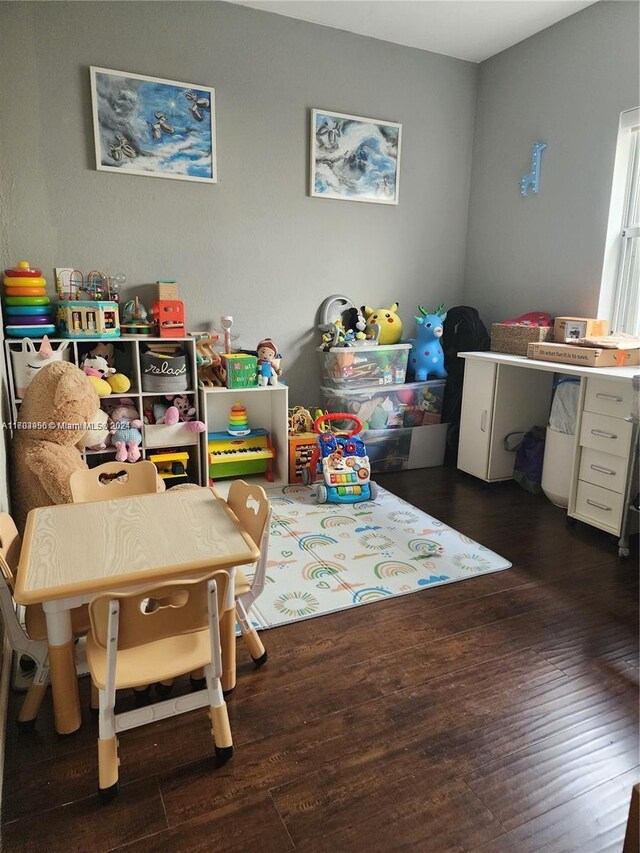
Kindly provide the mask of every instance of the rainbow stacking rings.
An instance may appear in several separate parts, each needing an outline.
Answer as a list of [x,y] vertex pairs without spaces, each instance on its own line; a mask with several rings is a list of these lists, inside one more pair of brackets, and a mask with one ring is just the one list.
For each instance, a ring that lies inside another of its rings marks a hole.
[[5,269],[3,278],[5,309],[8,321],[5,332],[9,336],[40,337],[46,334],[55,334],[54,311],[46,291],[46,282],[40,270],[31,268],[27,261],[19,261],[15,268]]

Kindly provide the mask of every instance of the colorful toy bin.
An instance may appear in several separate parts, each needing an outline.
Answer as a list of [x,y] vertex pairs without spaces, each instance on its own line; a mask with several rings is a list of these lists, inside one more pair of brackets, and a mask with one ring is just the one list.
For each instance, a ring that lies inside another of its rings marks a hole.
[[62,300],[57,302],[57,312],[56,319],[59,335],[64,338],[82,338],[93,337],[100,338],[120,336],[119,307],[116,301]]
[[321,387],[324,407],[330,412],[346,412],[357,415],[362,422],[364,430],[374,430],[398,428],[406,428],[440,423],[445,383],[444,379],[412,383],[399,386],[376,386],[368,388],[344,389]]
[[411,348],[411,343],[390,345],[378,345],[350,347],[333,347],[326,351],[319,348],[321,363],[321,384],[326,387],[339,388],[350,388],[383,385],[403,384],[405,381],[408,358]]

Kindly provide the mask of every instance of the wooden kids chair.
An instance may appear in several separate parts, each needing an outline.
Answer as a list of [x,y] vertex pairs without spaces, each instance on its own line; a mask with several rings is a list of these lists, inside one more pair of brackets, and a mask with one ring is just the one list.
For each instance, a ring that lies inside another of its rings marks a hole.
[[151,461],[141,461],[134,463],[122,463],[114,461],[110,461],[94,468],[74,471],[70,479],[70,487],[74,503],[94,502],[116,498],[155,493],[158,491],[158,478],[156,466]]
[[232,483],[228,495],[227,502],[243,528],[260,549],[260,557],[255,566],[253,579],[251,583],[240,568],[236,568],[235,583],[236,615],[241,626],[243,639],[257,667],[261,666],[267,661],[268,655],[256,630],[251,626],[250,611],[256,599],[263,592],[266,580],[266,567],[271,514],[271,506],[263,488],[256,485],[250,485],[239,479]]
[[[90,469],[75,470],[70,477],[70,486],[73,503],[96,502],[118,498],[157,493],[159,479],[155,465],[148,461],[140,461],[136,463],[125,463],[110,461]],[[137,705],[148,701],[151,685],[145,685],[134,691],[135,700]],[[98,697],[94,686],[92,686],[91,697],[91,708],[95,711],[98,707]]]
[[[87,643],[87,656],[92,679],[99,692],[99,738],[98,742],[99,794],[104,802],[111,800],[118,792],[118,774],[117,733],[141,725],[208,705],[216,756],[220,764],[228,761],[233,753],[232,737],[220,679],[222,670],[219,622],[228,588],[229,576],[227,572],[217,571],[200,580],[177,580],[129,593],[108,593],[93,600],[89,606],[91,628]],[[199,667],[204,667],[206,686],[204,690],[119,714],[114,711],[116,690],[176,677]],[[155,603],[150,611],[146,605],[149,599]]]
[[[49,683],[49,665],[45,614],[40,605],[30,605],[25,608],[26,632],[22,626],[17,615],[13,598],[14,579],[20,556],[21,540],[13,519],[7,513],[0,513],[0,609],[5,627],[12,649],[17,653],[31,658],[35,664],[35,674],[19,713],[17,723],[20,728],[34,728],[38,712]],[[88,615],[86,607],[72,611],[72,629],[75,636],[83,635],[88,629]]]

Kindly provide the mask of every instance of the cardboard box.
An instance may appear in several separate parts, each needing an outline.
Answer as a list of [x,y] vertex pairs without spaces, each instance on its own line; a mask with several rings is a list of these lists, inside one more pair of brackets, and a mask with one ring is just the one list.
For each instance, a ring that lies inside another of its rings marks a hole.
[[591,318],[571,317],[556,317],[554,323],[554,333],[553,338],[556,343],[563,343],[572,340],[596,335],[599,336],[609,334],[609,321]]
[[553,362],[572,364],[588,367],[616,367],[640,365],[640,349],[627,350],[596,348],[587,347],[569,344],[531,343],[528,347],[527,358]]
[[532,342],[553,341],[554,327],[541,327],[536,325],[522,324],[510,324],[494,323],[491,327],[491,342],[490,347],[491,351],[526,356],[528,344]]

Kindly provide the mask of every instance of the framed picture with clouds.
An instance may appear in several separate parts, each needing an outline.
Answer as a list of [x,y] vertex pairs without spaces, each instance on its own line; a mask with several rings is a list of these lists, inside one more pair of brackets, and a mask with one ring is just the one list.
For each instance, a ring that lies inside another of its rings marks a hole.
[[217,182],[215,127],[215,89],[203,85],[186,83],[95,67],[90,68],[96,165],[96,169],[124,174],[148,176],[213,183]]
[[311,116],[310,196],[387,204],[398,204],[400,156],[402,125],[398,123],[356,116],[318,109],[312,109]]

